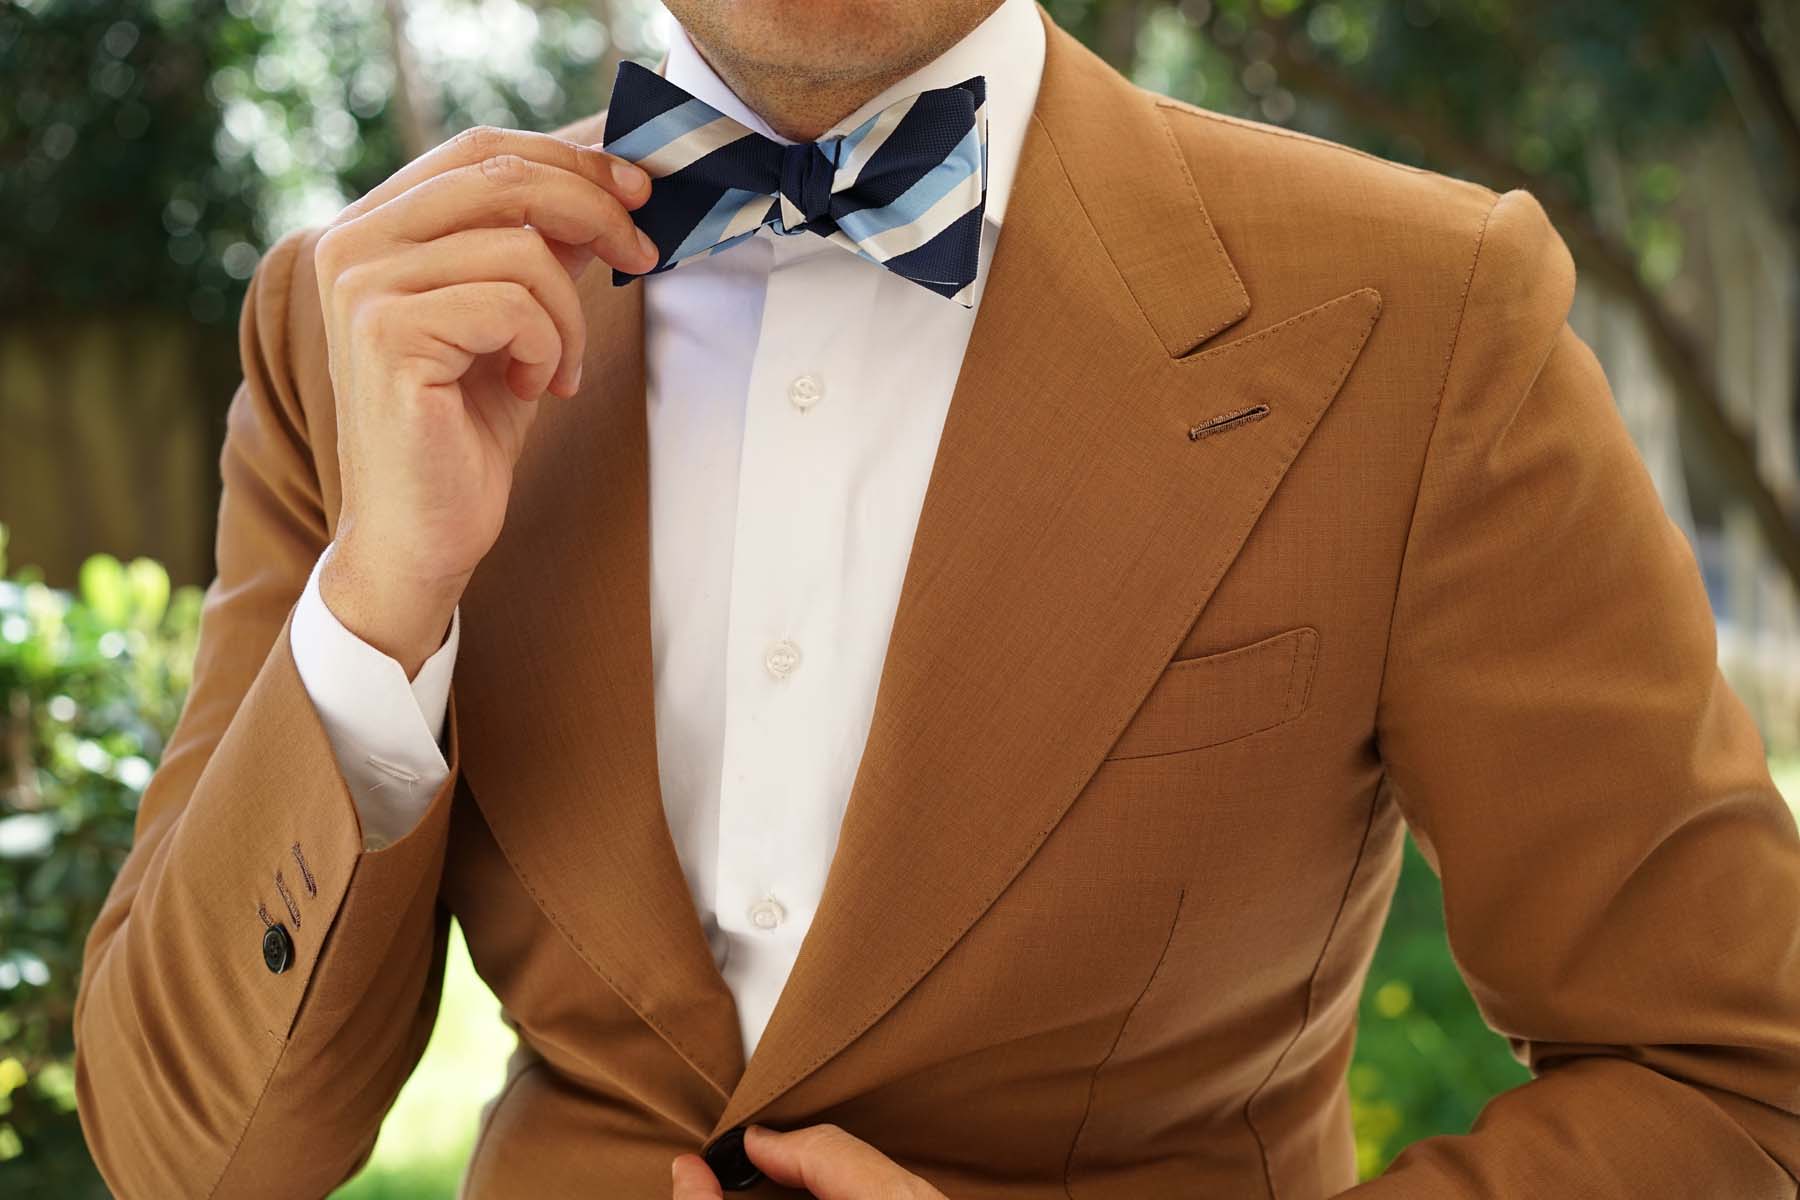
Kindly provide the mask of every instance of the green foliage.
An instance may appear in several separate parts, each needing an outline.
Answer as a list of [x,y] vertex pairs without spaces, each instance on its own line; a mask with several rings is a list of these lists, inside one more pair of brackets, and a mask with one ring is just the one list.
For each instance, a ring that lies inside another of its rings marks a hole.
[[104,1194],[86,1153],[74,1108],[72,1019],[84,939],[132,840],[137,803],[173,725],[189,682],[201,596],[193,587],[173,592],[162,567],[143,558],[125,565],[106,555],[85,562],[77,596],[48,589],[30,571],[0,582],[0,1194],[74,1199]]

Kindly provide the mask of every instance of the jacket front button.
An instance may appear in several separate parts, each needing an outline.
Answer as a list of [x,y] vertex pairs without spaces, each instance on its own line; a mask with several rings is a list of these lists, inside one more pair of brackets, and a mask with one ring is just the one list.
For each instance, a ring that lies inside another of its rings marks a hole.
[[703,1153],[703,1157],[724,1190],[737,1191],[748,1189],[763,1179],[762,1173],[749,1158],[743,1146],[744,1131],[741,1126],[724,1132],[715,1143]]
[[293,943],[284,925],[277,923],[266,928],[262,941],[264,962],[270,972],[278,974],[286,970],[292,962],[293,954]]

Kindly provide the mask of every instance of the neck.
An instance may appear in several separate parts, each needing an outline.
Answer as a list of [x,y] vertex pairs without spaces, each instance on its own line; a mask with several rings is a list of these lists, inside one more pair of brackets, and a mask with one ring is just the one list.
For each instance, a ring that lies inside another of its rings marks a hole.
[[875,75],[823,78],[814,74],[802,79],[783,71],[769,71],[733,66],[718,60],[696,41],[696,47],[723,81],[778,134],[795,142],[814,141],[869,100],[917,68],[910,66]]
[[722,81],[778,134],[795,142],[814,141],[880,93],[940,56],[982,22],[998,5],[1001,0],[978,0],[963,6],[963,19],[933,32],[938,36],[915,47],[913,53],[874,68],[856,66],[795,68],[732,53],[701,30],[683,26],[695,49]]

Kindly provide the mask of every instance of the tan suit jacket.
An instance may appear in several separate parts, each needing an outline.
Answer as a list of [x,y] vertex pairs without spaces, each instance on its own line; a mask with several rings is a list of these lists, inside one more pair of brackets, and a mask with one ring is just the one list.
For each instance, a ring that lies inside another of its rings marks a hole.
[[[140,809],[135,846],[89,939],[77,1020],[79,1108],[97,1160],[122,1199],[320,1197],[359,1168],[433,1024],[451,915],[520,1038],[503,1088],[486,1106],[462,1193],[468,1199],[668,1196],[668,1160],[742,1124],[840,1123],[959,1200],[1048,1197],[1415,1200],[1486,1197],[1792,1199],[1800,1166],[1800,843],[1746,709],[1717,672],[1713,621],[1690,546],[1662,509],[1594,356],[1565,323],[1576,273],[1534,196],[1485,188],[1139,91],[1052,24],[1041,94],[913,544],[870,732],[819,911],[762,1041],[746,1063],[730,996],[709,955],[661,810],[653,728],[640,289],[588,270],[581,287],[592,330],[583,395],[547,405],[525,448],[503,534],[468,590],[445,745],[453,773],[413,833],[365,853],[353,804],[291,659],[285,622],[340,507],[333,399],[311,255],[316,230],[283,238],[259,267],[241,326],[245,379],[230,411],[217,555],[192,698]],[[1490,1103],[1472,1133],[1417,1143],[1381,1178],[1356,1188],[1346,1080],[1360,990],[1411,826],[1444,882],[1451,947],[1483,1014],[1536,1077]],[[259,949],[268,919],[290,927],[294,965],[271,974]],[[598,117],[567,132],[598,141]]]

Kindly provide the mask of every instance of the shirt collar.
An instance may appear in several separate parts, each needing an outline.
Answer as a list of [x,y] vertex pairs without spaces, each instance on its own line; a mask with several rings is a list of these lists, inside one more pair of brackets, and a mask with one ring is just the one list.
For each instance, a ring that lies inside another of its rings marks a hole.
[[[986,221],[1000,225],[1042,76],[1046,38],[1035,0],[1004,0],[982,23],[937,58],[890,86],[833,126],[826,136],[846,133],[888,104],[923,90],[956,85],[976,74],[984,75],[988,118]],[[670,44],[662,72],[665,78],[741,124],[784,145],[792,140],[779,135],[723,82],[698,52],[679,24],[673,22]]]

